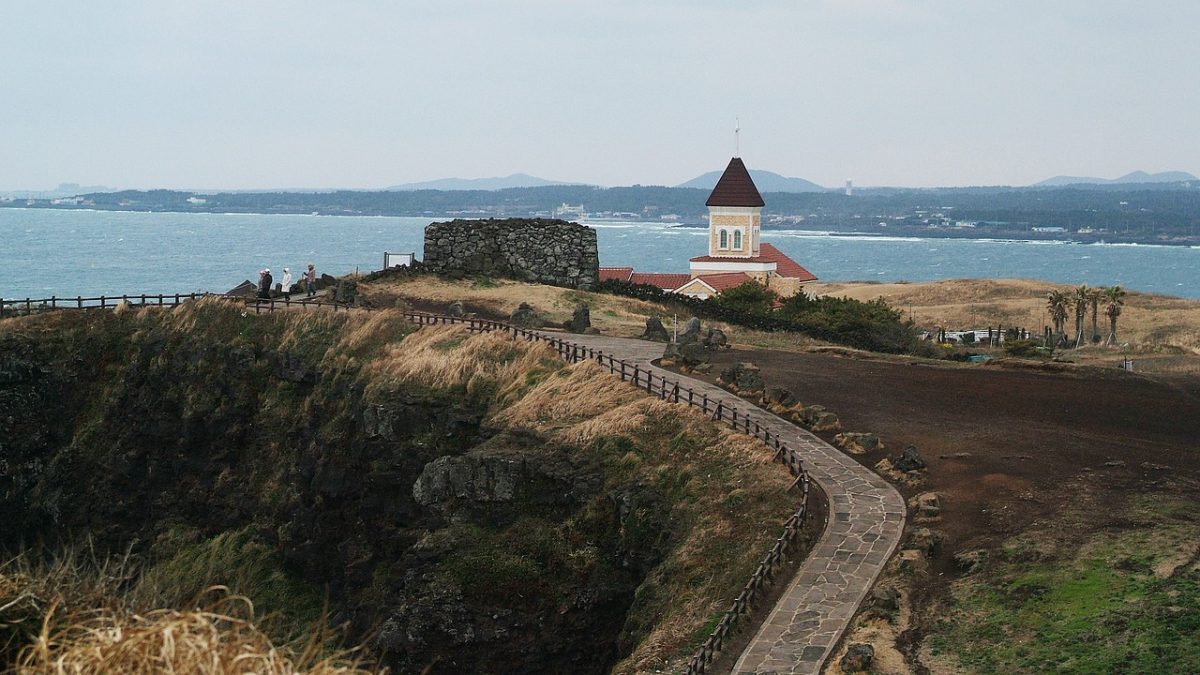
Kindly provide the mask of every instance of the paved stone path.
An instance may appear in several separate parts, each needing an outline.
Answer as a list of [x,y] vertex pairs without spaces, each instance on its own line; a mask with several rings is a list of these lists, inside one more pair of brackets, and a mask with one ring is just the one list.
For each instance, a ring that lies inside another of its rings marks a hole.
[[886,563],[900,542],[906,513],[903,497],[882,478],[814,435],[718,387],[652,366],[650,362],[662,355],[663,345],[638,340],[600,336],[573,335],[564,337],[676,380],[742,411],[753,411],[750,418],[778,433],[782,441],[800,453],[809,475],[829,497],[829,523],[819,540],[736,663],[734,673],[818,673]]

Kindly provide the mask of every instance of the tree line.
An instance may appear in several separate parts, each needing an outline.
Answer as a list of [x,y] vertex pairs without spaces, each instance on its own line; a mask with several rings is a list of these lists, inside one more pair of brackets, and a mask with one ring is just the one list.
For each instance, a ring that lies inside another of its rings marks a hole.
[[[1109,322],[1109,331],[1103,342],[1106,347],[1118,345],[1117,323],[1125,302],[1126,291],[1119,285],[1108,287],[1091,287],[1083,284],[1069,291],[1053,290],[1048,292],[1046,306],[1053,324],[1052,344],[1059,347],[1081,347],[1086,343],[1099,344],[1101,340],[1098,325],[1098,317],[1101,305]],[[1075,321],[1075,339],[1070,341],[1067,331],[1067,322],[1073,312]],[[1085,338],[1085,322],[1090,309],[1091,319],[1090,337]]]

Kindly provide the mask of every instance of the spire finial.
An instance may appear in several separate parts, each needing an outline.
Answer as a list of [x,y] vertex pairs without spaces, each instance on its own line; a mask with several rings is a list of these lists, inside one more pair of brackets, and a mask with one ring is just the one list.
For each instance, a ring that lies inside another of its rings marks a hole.
[[735,116],[735,157],[740,157],[740,119]]

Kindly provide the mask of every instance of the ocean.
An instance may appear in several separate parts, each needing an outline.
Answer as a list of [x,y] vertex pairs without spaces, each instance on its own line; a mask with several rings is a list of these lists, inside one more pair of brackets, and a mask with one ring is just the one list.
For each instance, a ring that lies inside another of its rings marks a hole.
[[[0,298],[61,297],[229,290],[245,279],[256,280],[258,269],[269,267],[277,281],[288,266],[296,276],[311,261],[320,273],[368,272],[381,268],[384,251],[422,253],[424,225],[444,218],[156,213],[2,208],[0,212]],[[841,235],[797,230],[763,230],[763,240],[773,244],[825,281],[925,281],[952,278],[1028,278],[1095,286],[1119,284],[1129,289],[1200,299],[1200,248],[1142,245]],[[665,225],[659,223],[585,223],[597,229],[602,266],[631,266],[640,271],[687,272],[689,258],[706,252],[706,230]]]

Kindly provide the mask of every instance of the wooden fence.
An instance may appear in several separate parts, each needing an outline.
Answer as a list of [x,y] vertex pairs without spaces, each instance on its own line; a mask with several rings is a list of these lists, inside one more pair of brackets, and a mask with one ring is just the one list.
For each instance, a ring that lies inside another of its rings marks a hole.
[[799,454],[785,445],[774,431],[746,411],[710,398],[706,392],[700,392],[642,366],[615,358],[598,350],[554,336],[490,320],[405,312],[406,317],[420,325],[465,324],[469,330],[480,332],[501,331],[529,341],[547,343],[567,362],[594,361],[611,373],[661,399],[698,408],[714,420],[728,424],[734,429],[763,441],[773,452],[774,460],[783,463],[795,480],[789,489],[799,489],[801,494],[799,508],[783,523],[783,530],[750,578],[699,649],[693,655],[685,671],[689,675],[698,675],[705,672],[708,666],[733,636],[738,621],[750,612],[755,602],[763,596],[794,545],[804,523],[810,488],[810,482]]
[[39,299],[0,299],[0,316],[7,314],[28,314],[63,309],[112,309],[121,304],[159,306],[172,306],[210,295],[206,293],[191,293],[187,294],[148,294],[87,297],[80,296],[70,297],[53,296]]
[[[801,491],[799,507],[783,524],[782,532],[712,631],[690,660],[685,673],[695,675],[703,673],[732,637],[738,622],[766,592],[804,525],[810,489],[810,481],[799,454],[787,446],[767,424],[745,410],[732,406],[641,365],[616,358],[603,352],[556,336],[492,320],[404,311],[402,315],[419,325],[464,325],[472,332],[504,332],[517,339],[548,344],[567,362],[593,361],[621,379],[661,399],[696,408],[713,419],[760,440],[773,452],[773,460],[784,464],[794,480],[789,488]],[[214,294],[194,293],[190,294],[103,296],[96,298],[51,298],[40,300],[0,300],[0,316],[6,307],[27,313],[57,309],[114,309],[121,301],[136,305],[171,306]],[[348,310],[348,306],[326,301],[246,298],[229,296],[214,296],[245,303],[247,307],[253,306],[256,314],[290,308]]]
[[50,311],[80,309],[113,309],[122,304],[133,306],[170,307],[206,297],[216,297],[245,303],[248,308],[253,308],[256,314],[287,308],[319,309],[326,308],[335,311],[352,309],[349,305],[332,301],[300,298],[295,299],[275,298],[269,299],[198,292],[185,294],[140,294],[87,297],[80,296],[70,297],[53,296],[39,299],[0,299],[0,316],[33,314]]

